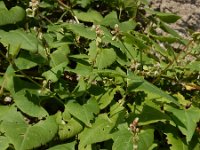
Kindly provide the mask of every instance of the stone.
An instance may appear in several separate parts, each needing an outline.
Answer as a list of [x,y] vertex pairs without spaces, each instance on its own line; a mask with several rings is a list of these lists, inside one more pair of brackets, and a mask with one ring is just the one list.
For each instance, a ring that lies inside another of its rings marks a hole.
[[154,9],[155,10],[162,12],[170,12],[178,15],[181,16],[181,20],[180,18],[176,23],[172,24],[171,23],[171,27],[178,31],[178,32],[183,34],[186,36],[190,35],[189,34],[188,29],[195,31],[200,31],[200,0],[151,0],[150,3],[150,7]]

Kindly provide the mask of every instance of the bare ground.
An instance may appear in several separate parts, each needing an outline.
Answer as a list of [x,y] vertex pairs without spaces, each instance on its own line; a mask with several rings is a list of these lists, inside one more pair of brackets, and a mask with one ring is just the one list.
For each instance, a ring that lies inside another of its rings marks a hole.
[[187,36],[189,32],[188,33],[188,29],[190,29],[194,31],[200,31],[200,0],[151,0],[150,4],[153,9],[163,12],[171,12],[183,17],[171,26],[182,34]]

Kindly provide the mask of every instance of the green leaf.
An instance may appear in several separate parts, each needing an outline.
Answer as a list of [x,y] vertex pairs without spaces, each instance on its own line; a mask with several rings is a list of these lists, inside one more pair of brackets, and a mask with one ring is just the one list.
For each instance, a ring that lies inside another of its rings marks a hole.
[[94,96],[98,96],[102,94],[103,92],[104,94],[106,90],[101,86],[95,85],[91,85],[89,89],[88,90],[92,97],[94,94]]
[[96,69],[93,69],[93,73],[95,73],[96,75],[96,73],[103,76],[110,77],[116,77],[117,76],[125,78],[127,77],[126,74],[115,70],[107,69],[100,70]]
[[160,22],[160,25],[163,30],[168,33],[178,38],[182,38],[181,37],[176,31],[171,28],[166,24],[164,22]]
[[164,22],[169,23],[174,23],[181,18],[181,17],[175,14],[171,13],[163,12],[155,11],[151,9],[147,8],[145,8],[146,11],[151,14],[155,15],[161,20]]
[[152,43],[154,48],[155,48],[155,50],[164,56],[169,57],[169,55],[165,48],[163,47],[159,44],[153,41]]
[[86,106],[88,111],[91,112],[93,112],[96,116],[100,111],[100,109],[96,99],[92,97],[86,102],[88,103],[84,105]]
[[182,94],[178,93],[176,94],[174,94],[173,97],[175,97],[182,106],[185,106],[191,103],[190,101],[186,100],[184,96]]
[[73,118],[71,118],[67,123],[61,122],[63,123],[59,124],[59,130],[58,134],[60,139],[63,140],[69,139],[69,138],[73,137],[79,133],[83,130],[83,127],[80,122],[76,120]]
[[100,114],[96,119],[94,123],[93,123],[91,128],[86,127],[83,131],[83,132],[80,133],[79,138],[80,142],[79,145],[79,149],[82,149],[87,145],[91,144],[108,140],[112,137],[111,136],[110,132],[113,127],[113,125],[111,121],[107,116],[106,114]]
[[124,9],[128,10],[130,15],[131,15],[132,18],[135,18],[137,13],[138,5],[138,1],[136,0],[135,1],[131,0],[126,0],[121,2],[123,2],[123,5]]
[[67,56],[70,52],[70,50],[68,44],[64,43],[59,47],[58,48],[58,49],[51,54],[50,55],[50,59],[51,57],[50,62],[50,66],[52,67],[56,67],[58,65],[64,63],[62,62],[66,62],[68,63],[69,61],[67,57]]
[[0,136],[0,150],[7,150],[7,149],[9,146],[9,138],[4,136]]
[[15,24],[19,22],[24,20],[26,14],[24,9],[18,6],[12,7],[9,11],[6,7],[3,1],[1,1],[0,4],[0,26],[1,26],[9,24]]
[[124,22],[123,22],[119,24],[119,30],[123,32],[127,32],[133,30],[134,30],[137,25],[137,23],[133,20],[129,20]]
[[190,62],[187,66],[186,64],[186,68],[188,68],[192,71],[200,71],[200,66],[199,68],[200,61],[194,61]]
[[31,52],[36,53],[38,50],[39,46],[39,42],[36,37],[32,34],[31,33],[27,33],[21,29],[17,29],[19,30],[14,30],[7,32],[6,32],[2,30],[0,30],[0,42],[2,42],[4,46],[14,46],[15,48],[18,47],[23,48],[21,49],[27,50]]
[[[45,2],[46,1],[42,1],[39,3],[39,7],[44,8],[52,8],[52,3],[51,5],[49,1]],[[49,2],[49,3],[48,4],[48,2]]]
[[41,56],[37,54],[30,53],[26,51],[21,51],[20,54],[17,59],[14,60],[15,64],[19,70],[28,69],[32,68],[36,66],[45,62],[46,60]]
[[3,86],[6,90],[10,91],[10,92],[12,95],[13,96],[16,92],[21,90],[23,89],[34,90],[38,90],[38,86],[37,86],[34,84],[30,82],[23,80],[19,79],[21,78],[16,77],[14,72],[15,72],[12,66],[13,65],[9,65],[9,66],[6,71],[3,78]]
[[123,124],[119,126],[118,127],[119,131],[118,131],[114,133],[113,132],[112,138],[114,142],[112,148],[114,150],[133,150],[133,135],[129,129],[130,128],[126,125],[128,124]]
[[163,42],[174,43],[179,41],[179,39],[173,36],[158,36],[151,34],[152,37],[160,41],[161,42]]
[[83,93],[84,95],[87,88],[87,84],[83,77],[80,77],[80,78],[77,85],[73,91],[73,95],[74,94],[78,97],[83,95]]
[[99,70],[100,69],[107,68],[109,66],[114,63],[117,57],[115,52],[114,49],[110,48],[111,49],[100,49],[100,51],[98,55],[97,56],[96,60],[96,64]]
[[[113,138],[112,136],[114,143],[112,149],[115,150],[120,150],[124,149],[129,150],[133,150],[134,143],[133,142],[133,136],[134,136],[129,129],[129,127],[125,124],[123,124],[119,126],[118,127],[119,130],[117,132],[113,133]],[[152,129],[147,129],[145,130],[141,130],[138,136],[139,136],[138,145],[138,150],[147,150],[153,145],[154,137],[154,130]]]
[[28,91],[23,90],[21,91],[20,91],[14,94],[13,97],[14,101],[16,105],[21,111],[30,116],[35,117],[42,118],[46,116],[48,116],[48,114],[46,110],[40,105],[41,101],[41,100],[37,95],[33,94]]
[[13,109],[13,106],[4,106],[0,105],[0,121],[1,121],[3,117],[4,119],[4,117],[7,113],[8,112],[12,109]]
[[174,98],[163,91],[154,85],[145,80],[140,77],[133,75],[132,76],[130,72],[129,77],[128,88],[129,92],[134,91],[143,91],[148,94],[148,96],[147,94],[148,99],[155,99],[163,102],[172,103],[176,104],[177,106],[181,106],[180,105]]
[[125,53],[128,58],[138,60],[139,62],[140,58],[139,55],[140,57],[139,53],[140,54],[137,48],[132,45],[132,43],[124,43],[123,47],[124,45],[125,49],[125,52],[127,53]]
[[101,23],[101,25],[108,26],[112,27],[112,28],[116,25],[114,24],[119,24],[119,21],[117,16],[117,12],[115,11],[110,12],[108,15],[105,16]]
[[47,143],[48,142],[53,139],[53,138],[56,134],[58,129],[54,116],[48,117],[44,120],[40,121],[37,123],[33,125],[29,125],[25,122],[24,118],[16,109],[12,109],[11,111],[6,114],[2,123],[2,128],[5,133],[5,137],[6,135],[8,137],[11,144],[13,144],[16,150],[20,150],[31,149],[36,148]]
[[62,117],[61,117],[63,121],[69,122],[67,121],[71,120],[72,117],[68,110],[65,109],[63,113],[62,112]]
[[176,136],[172,133],[168,133],[166,134],[167,136],[167,140],[168,144],[172,145],[170,146],[170,150],[175,150],[179,149],[184,150],[188,150],[188,147],[180,137],[179,138],[177,134]]
[[171,115],[171,116],[174,121],[174,122],[178,127],[181,132],[185,135],[186,135],[186,141],[189,142],[190,142],[192,138],[195,131],[197,122],[200,120],[200,111],[199,109],[194,107],[190,107],[189,109],[183,109],[185,110],[178,109],[168,106],[164,109],[167,111],[172,113],[174,115]]
[[88,55],[89,57],[89,61],[93,63],[94,62],[95,62],[96,57],[98,53],[98,48],[96,44],[96,41],[92,41],[91,43],[90,41],[88,52],[89,52]]
[[77,143],[74,142],[70,142],[72,143],[69,143],[57,145],[46,150],[74,150],[75,148],[75,144]]
[[84,8],[91,3],[91,0],[77,0],[77,2],[76,0],[77,4],[79,4]]
[[200,133],[196,132],[193,137],[189,144],[189,149],[195,150],[199,150],[200,146],[200,141],[199,134]]
[[11,64],[7,67],[7,68],[2,80],[1,86],[12,93],[14,93],[15,90],[14,85],[14,78],[15,72]]
[[[66,106],[65,106],[67,110],[68,110],[70,114],[84,123],[88,126],[91,126],[91,123],[90,122],[94,117],[93,113],[97,112],[99,108],[98,109],[98,104],[96,103],[91,103],[90,101],[86,104],[85,104],[82,106],[79,104],[75,102],[71,102],[73,101],[69,102],[68,102]],[[93,107],[97,109],[93,109],[93,112],[91,108]]]
[[98,100],[99,105],[100,109],[104,109],[105,108],[111,103],[114,98],[114,96],[116,92],[117,89],[115,88],[116,89],[111,89],[106,91],[106,93],[98,97],[100,98],[97,98]]
[[91,74],[92,70],[92,66],[90,66],[90,65],[86,63],[86,64],[83,62],[77,62],[77,65],[75,69],[73,69],[67,68],[67,71],[71,71],[80,75],[81,76],[89,76],[87,75]]
[[145,104],[143,107],[143,109],[141,113],[141,115],[140,113],[137,117],[140,119],[139,124],[140,125],[145,125],[158,122],[161,121],[171,120],[170,119],[170,117],[165,114],[159,110],[159,109]]
[[181,18],[181,17],[175,14],[171,13],[168,13],[164,12],[166,13],[161,12],[157,12],[155,13],[157,17],[161,19],[163,21],[167,23],[174,23]]
[[128,33],[125,33],[126,37],[125,41],[128,43],[132,44],[133,45],[139,49],[139,50],[143,50],[148,49],[148,45],[147,44],[142,38],[138,37],[139,33],[138,35],[132,35]]
[[131,8],[135,9],[131,11],[137,11],[137,2],[138,4],[137,0],[135,1],[129,0],[125,0],[127,1],[123,1],[124,7],[127,8]]
[[170,146],[170,150],[177,150],[177,148],[183,150],[181,149],[185,150],[188,150],[188,145],[186,143],[185,137],[184,139],[181,135],[180,137],[180,133],[179,131],[175,126],[168,124],[160,124],[161,127],[162,125],[162,129],[164,133],[167,137],[166,137],[168,145],[172,145]]
[[116,102],[110,106],[110,118],[113,119],[112,117],[118,116],[120,113],[120,112],[124,112],[125,108],[118,102]]
[[60,80],[59,78],[59,82],[56,82],[54,86],[54,92],[62,99],[63,99],[67,98],[70,94],[70,86],[67,80],[61,78]]
[[92,39],[96,39],[96,35],[95,31],[90,28],[86,27],[82,24],[68,24],[67,23],[66,28],[70,30],[74,33],[78,35],[86,38],[94,40]]
[[88,22],[98,23],[102,21],[103,19],[102,15],[97,11],[95,10],[89,9],[87,12],[83,12],[79,10],[74,10],[74,13],[78,19],[83,21]]
[[154,130],[152,129],[144,129],[146,130],[141,130],[139,134],[139,135],[138,150],[145,150],[149,149],[152,145],[154,140]]
[[0,10],[3,9],[7,9],[7,8],[4,2],[2,0],[0,3]]
[[69,62],[64,62],[54,67],[48,71],[44,72],[43,72],[42,76],[43,76],[49,81],[54,82],[58,81],[58,80],[61,76],[68,63]]

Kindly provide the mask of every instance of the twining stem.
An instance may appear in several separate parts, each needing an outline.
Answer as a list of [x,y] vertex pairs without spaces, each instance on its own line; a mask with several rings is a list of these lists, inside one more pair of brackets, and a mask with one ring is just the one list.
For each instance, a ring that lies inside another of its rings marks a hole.
[[[56,96],[54,94],[54,92],[53,92],[49,89],[45,87],[44,87],[34,80],[31,78],[33,77],[31,77],[26,74],[21,70],[17,67],[13,60],[8,59],[2,52],[1,50],[0,53],[12,66],[15,71],[20,73],[21,75],[22,76],[30,81],[36,85],[40,88],[45,90],[49,92],[49,94],[50,92],[52,96],[61,103],[63,103],[61,99],[60,99]],[[3,91],[3,85],[0,90],[0,92],[4,92]],[[4,79],[3,83],[5,81]],[[0,93],[1,94],[3,93]]]
[[[181,55],[181,51],[170,63],[166,66],[164,70],[162,70],[160,74],[152,83],[156,83],[159,79],[160,80],[161,77],[163,73],[167,71],[167,69],[171,67],[174,63],[175,62],[178,60]],[[184,50],[188,49],[188,47],[192,44],[193,40],[190,40],[186,46],[184,47],[182,51],[186,51]]]
[[49,23],[53,25],[53,22],[49,19],[43,15],[41,14],[39,14],[39,18],[40,17],[44,19]]
[[[44,80],[44,78],[40,77],[32,76],[28,76],[31,78],[37,80]],[[27,78],[21,74],[15,74],[16,77],[25,78]],[[0,72],[0,76],[4,76],[5,74],[6,73]]]
[[79,21],[72,9],[67,5],[62,2],[63,1],[57,0],[58,3],[65,8],[71,13],[74,18],[77,24],[78,22],[79,24]]

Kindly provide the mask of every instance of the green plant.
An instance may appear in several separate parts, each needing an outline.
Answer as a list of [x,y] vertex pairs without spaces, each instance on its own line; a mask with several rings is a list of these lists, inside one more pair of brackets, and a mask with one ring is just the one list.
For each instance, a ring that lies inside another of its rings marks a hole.
[[89,0],[45,0],[28,2],[20,0],[16,3],[5,0],[0,2],[0,104],[0,149],[14,149],[18,150],[37,149],[47,149],[51,150],[69,149],[90,150],[103,149],[124,150],[167,149],[175,150],[180,149],[199,150],[200,112],[200,102],[199,64],[200,58],[198,32],[193,33],[193,39],[186,39],[182,37],[167,24],[173,23],[181,17],[172,14],[157,12],[149,9],[147,0],[119,0],[113,1],[97,0],[93,1]]

